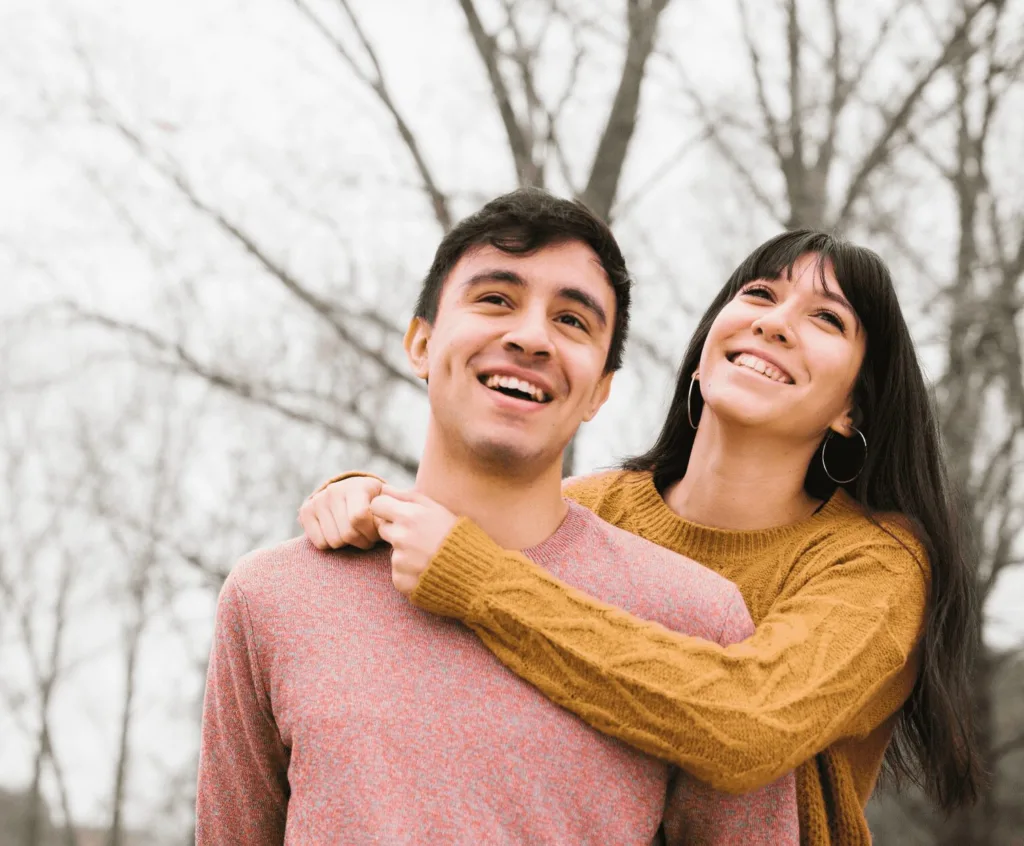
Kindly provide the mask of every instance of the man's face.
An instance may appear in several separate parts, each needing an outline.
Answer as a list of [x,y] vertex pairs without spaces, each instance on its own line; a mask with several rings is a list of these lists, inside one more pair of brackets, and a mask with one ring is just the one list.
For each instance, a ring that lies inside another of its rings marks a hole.
[[607,397],[612,375],[604,372],[614,324],[616,303],[614,292],[595,252],[583,242],[572,241],[546,247],[529,255],[510,255],[490,246],[477,247],[464,254],[446,279],[434,325],[414,318],[406,338],[406,348],[417,374],[428,379],[431,416],[439,434],[452,454],[464,453],[488,466],[513,475],[537,475],[558,461],[582,421],[591,419]]

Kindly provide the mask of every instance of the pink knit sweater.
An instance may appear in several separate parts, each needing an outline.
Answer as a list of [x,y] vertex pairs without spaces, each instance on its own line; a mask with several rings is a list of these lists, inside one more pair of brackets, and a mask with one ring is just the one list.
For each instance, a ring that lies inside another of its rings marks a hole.
[[[387,547],[366,552],[322,553],[300,538],[247,556],[231,573],[220,595],[204,708],[197,806],[197,844],[443,843],[448,844],[651,844],[662,824],[668,844],[784,844],[798,841],[794,776],[743,797],[720,794],[666,764],[595,731],[505,669],[462,624],[420,612],[392,588]],[[550,539],[525,553],[553,574],[592,595],[667,627],[724,644],[746,638],[754,629],[737,588],[714,573],[606,523],[572,503],[566,521]]]

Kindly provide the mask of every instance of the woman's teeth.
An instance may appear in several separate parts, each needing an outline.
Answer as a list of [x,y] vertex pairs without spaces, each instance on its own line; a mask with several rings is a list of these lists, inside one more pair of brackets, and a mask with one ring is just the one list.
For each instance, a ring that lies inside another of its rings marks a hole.
[[792,380],[780,369],[758,357],[747,353],[740,353],[731,360],[733,364],[751,369],[772,380],[786,384],[792,384]]
[[485,386],[492,389],[500,388],[518,392],[524,394],[535,402],[542,403],[546,402],[550,399],[542,389],[524,380],[509,376],[491,375],[484,382]]

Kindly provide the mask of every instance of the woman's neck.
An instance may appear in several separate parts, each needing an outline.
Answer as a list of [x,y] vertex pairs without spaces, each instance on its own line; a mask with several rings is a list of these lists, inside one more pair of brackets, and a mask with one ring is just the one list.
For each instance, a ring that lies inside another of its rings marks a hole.
[[725,428],[706,413],[696,434],[685,476],[665,490],[664,497],[669,507],[682,518],[698,524],[725,529],[751,531],[786,525],[808,518],[821,503],[805,493],[804,482],[808,466],[816,450],[816,445],[763,436],[752,428]]

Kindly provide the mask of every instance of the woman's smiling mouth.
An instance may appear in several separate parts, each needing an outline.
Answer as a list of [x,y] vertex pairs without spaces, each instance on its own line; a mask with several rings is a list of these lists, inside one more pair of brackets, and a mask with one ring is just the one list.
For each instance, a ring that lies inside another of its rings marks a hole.
[[772,381],[784,384],[794,384],[793,379],[784,371],[772,363],[754,354],[745,352],[739,352],[727,356],[727,360],[736,366],[751,370]]

